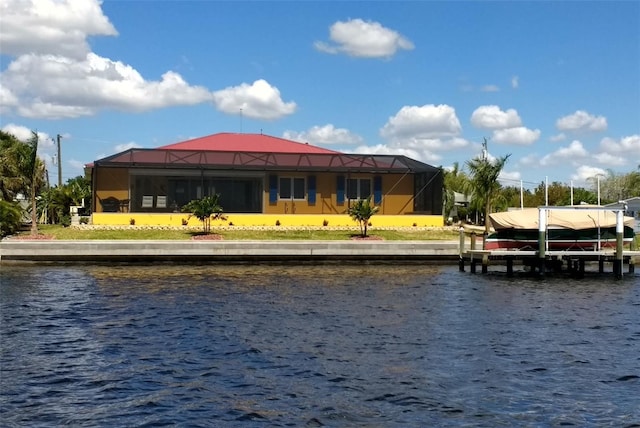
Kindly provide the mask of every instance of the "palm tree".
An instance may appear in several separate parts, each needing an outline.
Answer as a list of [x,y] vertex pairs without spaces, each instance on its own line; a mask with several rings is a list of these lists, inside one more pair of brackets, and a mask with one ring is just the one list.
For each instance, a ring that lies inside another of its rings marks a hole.
[[0,238],[13,233],[19,229],[22,222],[22,210],[17,203],[4,200],[0,200]]
[[470,173],[469,187],[474,197],[484,209],[485,234],[490,230],[489,215],[492,211],[492,207],[498,196],[501,187],[497,180],[499,175],[511,154],[509,154],[491,161],[483,151],[483,156],[474,158],[466,163]]
[[4,200],[13,201],[19,193],[30,197],[31,225],[31,234],[37,234],[37,222],[36,195],[44,184],[45,166],[41,159],[37,157],[38,141],[38,134],[32,130],[32,137],[24,144],[13,135],[0,131],[0,195]]
[[374,215],[379,211],[379,207],[371,204],[371,198],[366,199],[361,199],[354,203],[354,205],[349,208],[347,212],[353,220],[358,222],[360,227],[362,237],[365,238],[367,237],[367,229],[370,218]]
[[198,218],[203,224],[203,232],[206,234],[210,233],[211,221],[212,215],[214,219],[222,218],[223,214],[223,209],[219,204],[220,194],[215,194],[213,195],[191,201],[183,207],[182,211],[192,213],[189,217],[192,215]]
[[32,137],[27,143],[25,151],[24,163],[21,165],[21,169],[26,180],[26,186],[30,192],[31,212],[31,234],[34,235],[38,234],[36,199],[36,195],[38,184],[38,171],[39,168],[43,167],[42,162],[37,158],[37,153],[39,138],[36,132],[32,130]]
[[467,196],[466,192],[468,179],[467,175],[462,171],[460,170],[458,162],[454,162],[452,170],[444,170],[444,209],[443,211],[445,223],[448,219],[455,204],[455,192],[463,193]]
[[13,201],[18,193],[24,190],[24,183],[20,174],[19,161],[21,157],[21,150],[25,144],[14,136],[3,131],[0,131],[0,197],[6,201]]

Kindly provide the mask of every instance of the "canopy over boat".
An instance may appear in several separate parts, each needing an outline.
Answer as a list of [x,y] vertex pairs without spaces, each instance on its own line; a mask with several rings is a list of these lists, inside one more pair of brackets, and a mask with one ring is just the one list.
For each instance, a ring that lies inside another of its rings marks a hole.
[[[582,208],[568,209],[564,207],[560,210],[547,209],[547,228],[561,228],[575,230],[616,227],[616,212],[607,210]],[[534,230],[538,230],[538,223],[539,215],[538,208],[525,208],[527,209],[495,213],[489,215],[490,222],[493,228],[497,231],[509,229]],[[625,226],[633,228],[634,224],[634,217],[625,216],[623,220]]]

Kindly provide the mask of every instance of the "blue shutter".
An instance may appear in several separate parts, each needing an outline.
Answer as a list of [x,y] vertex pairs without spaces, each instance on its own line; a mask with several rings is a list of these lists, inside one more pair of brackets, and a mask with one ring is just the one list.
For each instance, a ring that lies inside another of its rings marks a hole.
[[336,192],[337,204],[339,205],[343,205],[345,200],[345,177],[343,176],[337,176],[337,187]]
[[374,192],[374,205],[380,205],[382,202],[382,177],[380,176],[374,176],[373,182]]
[[278,193],[278,176],[276,175],[270,175],[269,178],[269,200],[270,204],[274,204],[277,203]]
[[311,205],[315,205],[316,201],[316,177],[314,176],[309,176],[307,177],[308,187],[308,203]]

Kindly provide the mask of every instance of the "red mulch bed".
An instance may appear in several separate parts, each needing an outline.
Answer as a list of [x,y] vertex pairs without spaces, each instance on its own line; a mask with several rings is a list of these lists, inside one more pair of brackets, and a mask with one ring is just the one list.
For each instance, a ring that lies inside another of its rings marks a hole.
[[52,240],[56,238],[52,235],[39,234],[35,235],[27,234],[18,234],[20,235],[15,235],[10,237],[10,239],[21,240]]
[[221,240],[223,239],[222,235],[214,234],[199,234],[192,236],[191,240]]
[[384,240],[384,238],[379,236],[372,235],[368,235],[365,237],[363,237],[359,234],[355,234],[357,235],[353,235],[349,238],[352,240],[367,240],[365,241],[374,240]]

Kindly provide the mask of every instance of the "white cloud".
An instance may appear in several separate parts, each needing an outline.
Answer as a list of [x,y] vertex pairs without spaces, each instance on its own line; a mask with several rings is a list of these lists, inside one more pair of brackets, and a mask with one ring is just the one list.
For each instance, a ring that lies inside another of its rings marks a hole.
[[619,142],[610,138],[601,139],[600,146],[603,151],[616,154],[620,154],[632,162],[640,163],[640,134],[633,135],[621,138]]
[[101,2],[94,0],[75,1],[71,0],[3,0],[0,4],[3,20],[0,30],[0,37],[2,53],[14,57],[0,76],[0,112],[7,114],[14,113],[24,117],[53,119],[70,118],[93,115],[104,109],[112,109],[137,112],[177,105],[192,105],[210,101],[212,94],[204,87],[189,85],[177,72],[167,71],[158,82],[146,80],[132,66],[91,53],[87,38],[94,36],[113,36],[118,33],[101,10]]
[[532,144],[539,139],[541,133],[540,130],[532,130],[525,127],[512,127],[514,128],[498,129],[494,130],[491,140],[503,144],[526,145]]
[[563,133],[560,133],[550,137],[549,140],[552,142],[557,142],[566,140],[567,136]]
[[70,0],[3,0],[0,4],[0,13],[3,17],[0,29],[0,53],[17,56],[27,53],[38,55],[51,54],[82,60],[90,51],[87,38],[91,36],[114,36],[118,34],[116,30],[101,10],[101,2],[94,0],[84,0],[80,1]]
[[530,167],[539,165],[540,160],[539,159],[538,155],[534,154],[528,154],[519,159],[518,164],[519,165],[525,167]]
[[350,153],[363,154],[385,154],[401,155],[430,164],[437,164],[442,158],[439,154],[426,151],[421,151],[400,147],[391,146],[381,144],[373,146],[358,146]]
[[585,165],[581,165],[576,170],[575,174],[572,174],[571,179],[583,183],[592,182],[599,175],[606,177],[608,175],[604,169],[596,167]]
[[[500,172],[499,179],[501,180],[513,182],[514,181],[520,181],[521,179],[521,173],[518,171],[507,171],[503,170]],[[507,185],[513,185],[513,183],[507,183]]]
[[213,97],[214,103],[217,109],[225,113],[230,114],[243,115],[254,119],[273,120],[294,113],[297,107],[295,102],[284,102],[281,98],[280,91],[275,87],[270,85],[267,81],[260,79],[250,85],[246,83],[234,87],[230,87],[214,92]]
[[[32,130],[24,126],[10,123],[3,126],[2,130],[7,133],[12,135],[21,141],[25,142],[31,139],[32,135]],[[35,130],[37,134],[39,139],[38,144],[39,149],[47,149],[51,148],[55,146],[53,139],[49,134]]]
[[315,47],[320,51],[332,54],[343,53],[354,57],[377,58],[388,58],[394,55],[399,49],[410,50],[414,48],[413,43],[395,31],[384,27],[380,23],[371,21],[366,22],[360,19],[353,19],[345,22],[339,21],[333,24],[330,28],[330,38],[334,45],[319,41],[315,43]]
[[607,119],[603,116],[594,116],[585,111],[579,110],[572,114],[561,118],[557,120],[556,125],[557,129],[561,131],[580,132],[596,132],[605,131],[607,128]]
[[428,139],[458,136],[461,131],[461,126],[455,112],[454,108],[447,105],[425,105],[420,107],[416,106],[405,106],[401,108],[395,116],[389,118],[386,124],[380,129],[380,135],[386,139],[395,142],[400,142],[415,139]]
[[21,105],[16,109],[19,114],[26,117],[47,118],[69,118],[92,115],[102,109],[109,108],[136,112],[176,105],[191,105],[211,100],[211,95],[206,88],[190,86],[175,72],[166,72],[160,81],[146,81],[135,69],[118,61],[113,61],[90,52],[83,61],[79,61],[60,56],[44,55],[22,55],[12,62],[1,76],[3,81],[21,99]]
[[335,128],[333,124],[328,124],[321,127],[319,126],[314,126],[307,131],[299,132],[291,131],[289,130],[284,132],[283,138],[301,142],[308,142],[315,145],[349,144],[359,144],[364,140],[359,135],[355,134],[344,128]]
[[480,89],[481,92],[499,92],[500,90],[500,88],[496,85],[490,84],[486,84],[488,85],[483,85]]
[[496,129],[511,128],[521,126],[522,122],[516,110],[510,109],[503,111],[497,105],[486,105],[478,107],[471,115],[471,122],[475,127],[485,129]]
[[511,86],[513,89],[517,89],[519,86],[519,77],[517,76],[513,76],[511,79]]
[[562,147],[550,154],[545,156],[541,159],[540,164],[544,166],[563,164],[574,164],[580,160],[588,156],[588,153],[580,141],[575,140],[570,143],[570,146]]
[[133,148],[141,148],[142,146],[137,143],[133,142],[128,142],[130,143],[119,144],[115,146],[115,153],[119,153]]
[[594,155],[593,157],[599,164],[609,166],[623,166],[627,164],[627,159],[623,156],[616,156],[609,153],[602,152]]

